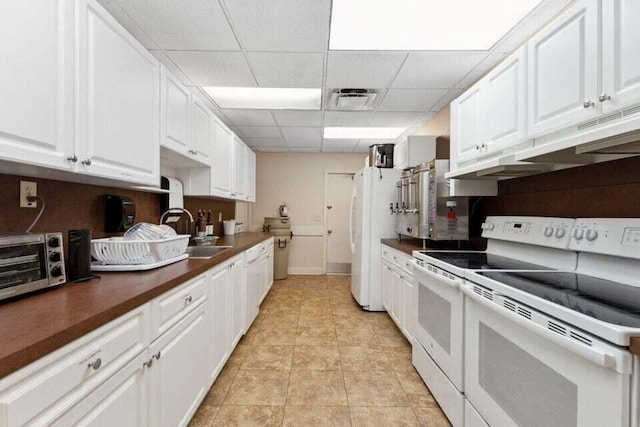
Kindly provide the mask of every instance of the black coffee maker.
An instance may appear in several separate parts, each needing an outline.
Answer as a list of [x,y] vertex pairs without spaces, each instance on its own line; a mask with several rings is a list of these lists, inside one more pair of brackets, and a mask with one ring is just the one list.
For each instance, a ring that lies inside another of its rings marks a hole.
[[369,147],[369,166],[373,167],[384,168],[393,168],[393,160],[394,144],[374,144]]
[[110,233],[124,232],[132,226],[135,220],[136,210],[135,202],[130,198],[125,196],[107,195],[105,197],[105,232]]

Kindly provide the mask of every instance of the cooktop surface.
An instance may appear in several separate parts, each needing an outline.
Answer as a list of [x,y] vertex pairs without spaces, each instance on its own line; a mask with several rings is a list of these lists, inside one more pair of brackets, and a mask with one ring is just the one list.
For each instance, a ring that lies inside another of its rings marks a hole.
[[475,270],[491,269],[492,270],[553,270],[547,267],[485,252],[447,252],[425,251],[420,251],[421,254],[447,263],[459,268]]
[[640,287],[633,286],[582,274],[567,272],[540,271],[536,272],[494,272],[484,271],[477,274],[492,279],[509,286],[539,297],[572,310],[608,323],[629,327],[640,328]]

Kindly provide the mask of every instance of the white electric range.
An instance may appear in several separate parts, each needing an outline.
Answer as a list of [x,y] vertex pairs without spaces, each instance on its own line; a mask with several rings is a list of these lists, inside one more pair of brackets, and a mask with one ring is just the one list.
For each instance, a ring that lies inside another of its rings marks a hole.
[[567,250],[570,236],[574,223],[574,219],[531,217],[489,217],[483,225],[483,237],[488,238],[487,251],[414,251],[414,298],[417,302],[417,318],[414,322],[413,364],[454,426],[464,426],[466,399],[465,401],[464,346],[465,298],[464,294],[465,276],[472,272],[481,270],[487,272],[572,270],[576,267],[577,253]]

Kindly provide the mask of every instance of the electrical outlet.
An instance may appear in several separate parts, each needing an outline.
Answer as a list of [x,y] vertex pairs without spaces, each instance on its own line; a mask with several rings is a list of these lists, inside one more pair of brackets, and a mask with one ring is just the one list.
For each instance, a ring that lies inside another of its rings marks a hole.
[[28,202],[27,197],[33,196],[37,196],[37,183],[28,181],[20,181],[20,207],[33,208],[37,208],[37,202]]

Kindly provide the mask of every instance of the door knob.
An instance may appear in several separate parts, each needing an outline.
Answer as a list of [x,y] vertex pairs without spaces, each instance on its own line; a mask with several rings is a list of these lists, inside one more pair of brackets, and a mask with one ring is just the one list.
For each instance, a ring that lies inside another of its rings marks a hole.
[[328,230],[327,232],[328,234],[332,234],[332,230]]
[[328,210],[332,209],[332,207],[330,204],[328,207],[327,205],[327,209],[330,209]]

